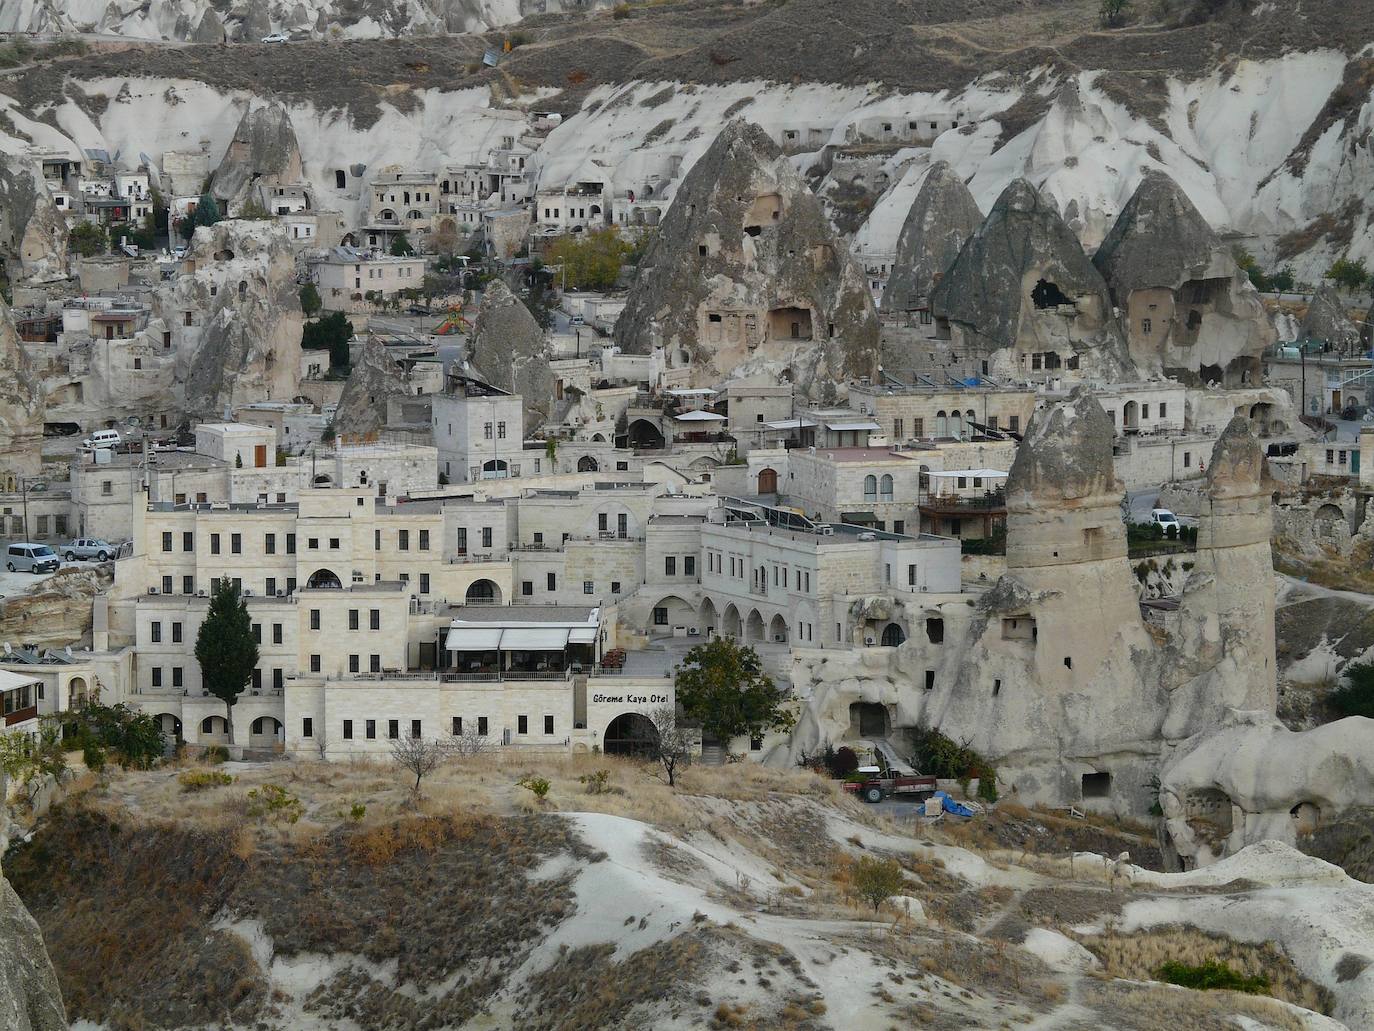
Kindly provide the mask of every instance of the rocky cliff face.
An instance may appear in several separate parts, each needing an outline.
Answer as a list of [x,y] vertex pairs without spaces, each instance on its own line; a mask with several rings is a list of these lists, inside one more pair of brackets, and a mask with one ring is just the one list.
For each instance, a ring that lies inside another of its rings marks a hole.
[[12,281],[23,278],[44,279],[56,278],[65,274],[65,256],[68,232],[65,221],[58,213],[46,188],[42,186],[36,173],[20,157],[0,151],[0,257]]
[[1147,171],[1092,260],[1107,282],[1114,303],[1124,312],[1131,356],[1142,372],[1167,374],[1191,383],[1229,379],[1232,386],[1259,382],[1259,364],[1264,350],[1276,339],[1259,295],[1226,246],[1177,184],[1164,173]]
[[113,583],[113,569],[111,565],[69,567],[22,592],[11,594],[0,602],[0,640],[30,644],[40,648],[60,648],[90,639],[93,619],[92,599]]
[[0,1025],[11,1031],[66,1031],[68,1025],[56,974],[49,959],[39,927],[7,880],[0,876],[0,941],[5,945],[0,951]]
[[35,475],[40,471],[44,405],[40,383],[22,346],[9,307],[0,298],[0,481],[7,475]]
[[1324,284],[1319,290],[1310,303],[1299,334],[1300,338],[1324,341],[1334,352],[1345,355],[1357,355],[1361,349],[1361,330],[1349,316],[1344,303],[1336,291],[1328,284]]
[[302,181],[302,168],[299,147],[288,110],[280,102],[251,108],[243,115],[212,179],[211,192],[219,200],[228,204],[231,214],[254,195],[257,186],[289,185]]
[[739,120],[727,125],[684,179],[658,235],[647,251],[616,328],[616,339],[625,349],[643,353],[655,346],[665,347],[674,363],[691,362],[696,383],[708,383],[739,375],[764,374],[795,382],[804,394],[816,396],[849,378],[876,373],[878,323],[864,275],[825,217],[821,205],[769,136],[759,126]]
[[347,434],[369,434],[381,430],[386,425],[388,397],[406,395],[408,391],[397,365],[377,338],[369,336],[365,341],[358,358],[354,363],[340,398],[333,420],[333,427],[337,437]]
[[[304,319],[297,294],[295,257],[284,227],[274,222],[230,220],[197,229],[188,263],[191,269],[155,294],[154,311],[169,328],[177,345],[178,379],[188,414],[194,419],[221,419],[227,406],[268,399],[289,400],[298,392],[300,373],[300,343]],[[189,311],[192,325],[185,323]]]
[[485,288],[468,344],[467,358],[480,377],[498,388],[521,395],[524,401],[525,431],[530,431],[541,425],[550,414],[554,381],[549,365],[551,355],[547,337],[523,302],[500,280],[492,280]]
[[901,229],[891,274],[883,294],[882,309],[895,312],[914,309],[927,302],[935,285],[954,262],[962,246],[982,222],[982,214],[963,180],[946,161],[936,161],[926,174]]

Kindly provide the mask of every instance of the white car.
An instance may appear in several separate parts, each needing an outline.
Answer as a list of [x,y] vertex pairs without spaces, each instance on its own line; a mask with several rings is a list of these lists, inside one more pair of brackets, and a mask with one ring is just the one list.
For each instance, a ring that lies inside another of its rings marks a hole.
[[262,38],[261,42],[267,44],[282,44],[290,42],[290,37],[289,33],[283,32],[276,32]]
[[1151,511],[1151,522],[1166,532],[1172,527],[1176,533],[1182,529],[1176,516],[1170,510],[1157,508]]

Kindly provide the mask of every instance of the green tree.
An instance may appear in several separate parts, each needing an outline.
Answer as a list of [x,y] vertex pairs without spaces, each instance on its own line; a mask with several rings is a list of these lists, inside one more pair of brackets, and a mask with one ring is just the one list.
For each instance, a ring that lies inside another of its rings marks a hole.
[[1295,274],[1292,266],[1285,266],[1270,277],[1270,283],[1273,290],[1281,292],[1289,292],[1293,290],[1295,285]]
[[890,858],[882,860],[866,855],[860,857],[853,867],[852,876],[853,889],[856,895],[871,905],[876,914],[884,901],[903,890],[905,883],[903,871],[896,859]]
[[83,257],[91,257],[105,252],[108,244],[108,238],[104,227],[92,222],[82,221],[69,233],[69,247]]
[[569,235],[558,238],[545,251],[545,261],[548,266],[562,266],[553,280],[564,286],[582,289],[603,290],[612,288],[617,281],[622,267],[633,251],[633,245],[621,237],[614,226],[574,236]]
[[1350,663],[1343,672],[1343,683],[1329,694],[1328,701],[1333,710],[1341,716],[1362,716],[1374,718],[1374,663],[1368,662]]
[[700,721],[704,734],[724,743],[742,734],[757,738],[770,730],[791,730],[796,718],[783,707],[783,696],[763,669],[758,655],[752,647],[738,644],[732,638],[721,636],[691,649],[676,668],[676,696],[687,716]]
[[313,282],[308,282],[300,288],[299,298],[302,309],[307,318],[313,318],[322,308],[322,301],[317,288]]
[[1331,280],[1338,286],[1351,291],[1357,290],[1368,282],[1369,274],[1366,268],[1364,258],[1353,261],[1342,258],[1335,261],[1323,276]]
[[157,718],[149,714],[135,711],[122,704],[110,706],[91,700],[58,716],[66,738],[73,740],[86,750],[88,746],[113,753],[117,761],[126,768],[146,768],[163,755],[164,747],[161,730]]
[[200,197],[190,215],[181,221],[181,233],[188,240],[192,238],[197,227],[213,225],[223,219],[217,202],[214,197],[207,193]]
[[408,240],[406,233],[402,230],[393,240],[390,246],[389,252],[391,256],[404,257],[413,256],[415,252]]
[[353,326],[342,311],[334,311],[316,320],[305,323],[303,329],[302,348],[308,350],[329,350],[331,367],[337,370],[345,368],[349,365],[349,349],[348,345],[354,334]]
[[207,690],[225,703],[230,743],[233,739],[232,707],[250,679],[259,658],[258,646],[253,636],[250,616],[238,588],[230,578],[222,577],[213,592],[207,614],[200,627],[195,648],[195,656],[201,668],[203,683]]
[[1107,26],[1117,26],[1123,23],[1131,12],[1131,0],[1101,0],[1099,11],[1099,18],[1102,25]]
[[250,220],[265,220],[270,219],[274,216],[256,199],[250,199],[243,204],[235,217],[239,219]]

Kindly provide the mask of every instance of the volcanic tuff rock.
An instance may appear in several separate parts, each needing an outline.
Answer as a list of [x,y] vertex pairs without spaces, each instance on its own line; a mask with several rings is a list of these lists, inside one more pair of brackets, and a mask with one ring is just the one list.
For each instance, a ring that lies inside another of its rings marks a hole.
[[66,1031],[68,1025],[58,982],[38,925],[6,879],[0,875],[0,941],[5,945],[0,951],[0,1025],[10,1031]]
[[1147,171],[1092,260],[1105,279],[1115,304],[1125,311],[1132,358],[1144,372],[1163,372],[1196,383],[1204,368],[1233,369],[1240,365],[1256,373],[1255,364],[1275,336],[1257,291],[1232,254],[1172,178],[1158,171]]
[[[225,408],[238,403],[266,400],[289,400],[298,393],[303,316],[297,291],[295,256],[284,226],[272,221],[227,220],[196,230],[188,265],[192,269],[155,293],[154,310],[173,334],[178,353],[177,378],[183,389],[185,408],[194,420],[223,419]],[[191,313],[192,325],[185,325],[185,313]]]
[[1009,471],[1006,488],[1009,509],[1023,509],[1047,502],[1053,503],[1120,493],[1120,484],[1116,476],[1113,454],[1114,425],[1099,402],[1087,389],[1080,387],[1074,390],[1067,401],[1042,409],[1035,414]]
[[914,309],[929,297],[936,283],[952,265],[965,241],[976,231],[983,217],[964,182],[947,162],[939,161],[930,167],[918,191],[902,227],[889,280],[883,294],[883,310],[894,311]]
[[36,475],[41,467],[41,447],[44,407],[41,386],[22,345],[9,307],[0,298],[0,480],[5,474],[22,475]]
[[22,593],[8,595],[0,604],[0,639],[25,642],[40,648],[58,648],[91,638],[93,623],[92,599],[109,588],[113,582],[113,564],[94,565],[69,566],[31,586]]
[[1128,379],[1134,370],[1114,317],[1106,285],[1051,201],[1026,180],[1018,179],[1009,184],[931,295],[935,316],[948,319],[962,346],[987,359],[993,373],[1021,376],[1031,367],[1024,359],[1033,352],[1055,352],[1065,359],[1080,358],[1079,367],[1090,375],[1111,379]]
[[554,388],[554,378],[549,365],[551,354],[547,337],[523,302],[501,280],[491,280],[484,290],[468,345],[467,357],[482,379],[499,388],[521,395],[524,400],[525,430],[529,431],[541,425],[548,416]]
[[1354,355],[1361,350],[1361,330],[1348,315],[1344,303],[1331,285],[1325,283],[1311,300],[1301,328],[1300,337],[1324,341],[1336,352],[1347,355]]
[[212,178],[211,191],[216,198],[229,204],[232,211],[249,199],[255,186],[288,185],[302,180],[301,158],[297,139],[286,107],[277,102],[246,110]]
[[223,43],[225,39],[225,32],[223,23],[213,8],[207,7],[191,36],[191,41],[195,43],[214,44]]
[[372,433],[383,428],[387,417],[387,399],[392,396],[408,394],[408,390],[397,365],[378,338],[368,335],[342,392],[333,420],[335,435]]
[[693,382],[710,383],[743,374],[768,374],[797,383],[803,393],[818,396],[836,381],[876,373],[878,322],[864,274],[824,216],[823,207],[770,137],[759,126],[737,119],[729,123],[684,178],[658,234],[648,248],[616,326],[616,339],[627,351],[644,352],[658,345],[667,348],[675,365],[684,351],[695,369]]
[[65,256],[68,232],[65,220],[59,215],[47,190],[42,187],[34,170],[25,167],[23,159],[0,151],[0,262],[8,266],[11,278],[17,279],[19,271],[32,278],[54,278],[65,274]]

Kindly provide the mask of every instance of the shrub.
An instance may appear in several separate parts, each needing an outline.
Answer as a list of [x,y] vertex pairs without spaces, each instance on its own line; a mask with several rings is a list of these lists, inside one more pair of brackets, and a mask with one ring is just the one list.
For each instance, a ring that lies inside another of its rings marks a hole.
[[852,889],[857,896],[872,905],[875,913],[884,901],[903,890],[905,880],[900,864],[893,858],[881,860],[866,855],[860,857],[852,869]]
[[257,789],[249,790],[247,797],[247,809],[250,816],[276,821],[283,821],[293,824],[297,822],[304,813],[304,806],[296,796],[292,795],[279,785],[268,783]]
[[521,778],[518,785],[529,790],[541,801],[545,799],[549,791],[551,785],[549,780],[542,777],[526,776]]
[[1352,291],[1361,288],[1369,279],[1369,274],[1366,268],[1364,258],[1353,261],[1343,258],[1334,262],[1323,277],[1333,281],[1336,285]]
[[1197,990],[1229,990],[1252,994],[1268,994],[1270,980],[1264,975],[1248,976],[1238,972],[1225,963],[1215,960],[1208,960],[1196,965],[1170,960],[1162,964],[1154,974],[1158,980]]
[[1374,663],[1367,662],[1349,664],[1343,672],[1344,683],[1329,694],[1328,700],[1332,708],[1342,716],[1363,716],[1374,718]]
[[191,792],[201,791],[215,787],[227,786],[233,783],[234,779],[232,775],[216,770],[189,770],[179,775],[178,780],[184,791]]
[[346,818],[355,823],[360,822],[364,817],[366,813],[366,807],[363,803],[354,802],[351,806]]
[[855,772],[859,765],[858,755],[853,750],[845,745],[834,751],[834,756],[829,766],[832,775],[838,779],[844,779]]
[[585,785],[589,794],[604,794],[609,793],[611,789],[609,784],[610,770],[606,769],[599,769],[590,774],[579,776],[579,782]]
[[213,745],[206,748],[202,754],[202,761],[208,764],[221,764],[229,760],[229,753],[227,747],[220,745]]
[[966,744],[959,744],[934,728],[915,727],[907,730],[913,751],[913,763],[925,775],[958,780],[965,784],[977,777],[981,781],[995,782],[996,773],[995,766]]
[[103,771],[107,763],[107,752],[99,743],[88,739],[82,746],[83,761],[88,770],[97,774]]
[[621,3],[616,5],[613,9],[612,17],[616,20],[622,20],[630,17],[632,11],[628,3]]

